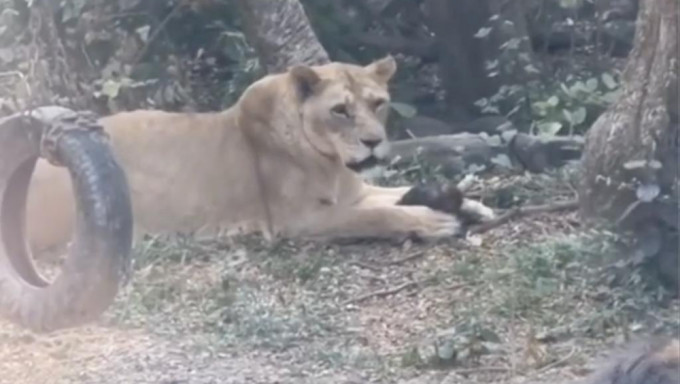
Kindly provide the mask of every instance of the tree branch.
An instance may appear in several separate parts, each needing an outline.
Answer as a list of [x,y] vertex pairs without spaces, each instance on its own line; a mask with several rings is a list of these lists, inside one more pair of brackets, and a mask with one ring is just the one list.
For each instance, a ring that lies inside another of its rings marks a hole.
[[433,38],[415,39],[411,39],[395,36],[386,36],[370,33],[362,33],[354,33],[351,37],[345,40],[345,44],[356,44],[357,41],[362,44],[392,52],[396,52],[419,57],[426,60],[434,60],[438,58],[438,52],[436,48],[436,40]]
[[485,232],[502,225],[514,219],[529,215],[567,210],[574,210],[578,208],[578,200],[570,200],[572,201],[559,202],[543,205],[520,207],[508,210],[507,212],[493,220],[477,225],[471,226],[468,232],[470,234],[475,234]]

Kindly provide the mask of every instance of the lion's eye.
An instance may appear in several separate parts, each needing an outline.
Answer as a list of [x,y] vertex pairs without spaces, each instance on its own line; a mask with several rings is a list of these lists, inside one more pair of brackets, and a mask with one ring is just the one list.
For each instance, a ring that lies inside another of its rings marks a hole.
[[373,104],[373,110],[377,110],[383,106],[384,104],[385,106],[386,100],[384,99],[378,99],[374,101],[373,100],[372,106]]
[[344,104],[339,104],[331,108],[331,112],[336,115],[346,118],[350,118],[349,112],[346,105]]

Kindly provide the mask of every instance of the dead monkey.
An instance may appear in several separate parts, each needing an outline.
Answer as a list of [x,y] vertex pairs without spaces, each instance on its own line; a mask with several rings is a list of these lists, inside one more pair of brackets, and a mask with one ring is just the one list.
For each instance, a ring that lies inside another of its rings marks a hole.
[[461,212],[461,207],[463,203],[463,194],[455,185],[446,183],[447,184],[430,184],[426,185],[420,184],[413,187],[398,201],[397,205],[424,205],[432,209],[458,216]]

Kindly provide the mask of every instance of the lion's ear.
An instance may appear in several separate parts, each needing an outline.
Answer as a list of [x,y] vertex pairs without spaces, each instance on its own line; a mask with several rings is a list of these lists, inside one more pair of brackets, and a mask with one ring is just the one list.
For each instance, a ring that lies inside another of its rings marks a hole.
[[396,72],[397,66],[395,59],[390,55],[386,56],[386,57],[376,61],[366,66],[365,69],[377,80],[383,83],[387,83],[393,76]]
[[319,83],[321,79],[317,73],[313,69],[308,66],[302,65],[297,65],[290,68],[289,73],[301,96],[304,99],[310,96],[313,92],[315,88]]

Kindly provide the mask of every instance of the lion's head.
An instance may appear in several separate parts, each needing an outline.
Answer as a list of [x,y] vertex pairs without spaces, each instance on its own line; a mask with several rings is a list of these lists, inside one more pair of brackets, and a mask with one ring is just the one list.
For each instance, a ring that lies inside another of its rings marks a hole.
[[385,127],[389,106],[390,97],[387,84],[396,71],[396,64],[391,55],[365,66],[334,62],[326,65],[312,67],[299,65],[291,68],[288,73],[297,91],[298,97],[302,102],[300,109],[303,132],[314,148],[323,154],[329,156],[338,156],[349,167],[355,170],[361,170],[381,161],[387,156],[389,149]]

